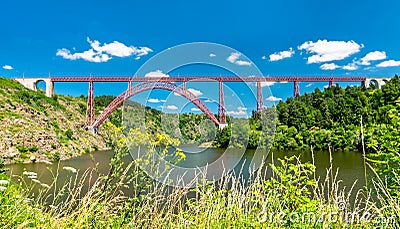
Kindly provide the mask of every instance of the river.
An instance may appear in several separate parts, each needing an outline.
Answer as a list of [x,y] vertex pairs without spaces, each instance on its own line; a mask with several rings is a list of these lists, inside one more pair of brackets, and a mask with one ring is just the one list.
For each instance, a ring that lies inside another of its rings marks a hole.
[[[20,181],[20,177],[24,171],[33,172],[37,173],[37,180],[46,184],[51,184],[58,170],[58,183],[62,184],[68,176],[68,171],[61,169],[65,166],[69,166],[77,169],[81,173],[89,168],[93,168],[98,162],[98,170],[103,174],[107,173],[109,168],[108,164],[112,155],[112,151],[98,151],[92,153],[94,159],[88,154],[77,157],[50,165],[43,163],[21,164],[14,164],[5,166],[9,169],[8,175],[13,175],[13,180],[29,184],[33,181],[25,176]],[[342,185],[350,188],[356,180],[355,190],[362,189],[365,182],[363,155],[359,152],[332,152],[332,161],[334,172],[339,167],[339,174],[338,178],[342,181]],[[194,146],[187,145],[181,147],[186,154],[187,158],[179,164],[183,167],[200,167],[212,162],[221,156],[225,151],[225,149],[201,149],[202,153],[197,153],[200,149]],[[327,168],[330,168],[330,154],[326,151],[318,151],[313,153],[316,167],[316,177],[325,178]],[[299,155],[302,162],[312,162],[312,156],[311,152],[287,151],[274,151],[274,154],[270,153],[267,158],[267,163],[271,163],[273,157],[276,164],[278,158],[282,158],[285,156]],[[241,169],[243,161],[245,164],[243,169],[247,170],[249,165],[249,161],[253,158],[255,150],[246,150],[239,164],[235,169],[237,171]],[[225,152],[230,154],[227,160],[236,159],[242,155],[234,150]],[[129,162],[130,158],[126,158],[125,161]]]

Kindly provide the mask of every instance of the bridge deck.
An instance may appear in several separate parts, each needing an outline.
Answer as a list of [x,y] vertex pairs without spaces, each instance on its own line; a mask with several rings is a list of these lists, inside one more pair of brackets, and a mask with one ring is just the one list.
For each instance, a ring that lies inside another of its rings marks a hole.
[[329,81],[342,82],[356,82],[365,81],[367,77],[353,76],[336,76],[332,77],[322,76],[284,76],[272,77],[256,76],[248,77],[226,76],[185,76],[173,77],[175,76],[167,77],[141,77],[119,76],[98,76],[94,77],[82,76],[55,76],[50,78],[52,82],[118,82],[153,82],[157,81],[170,82],[187,82],[191,81],[204,82],[214,81],[233,82],[257,82],[261,81],[276,82],[288,81],[309,82],[325,82]]

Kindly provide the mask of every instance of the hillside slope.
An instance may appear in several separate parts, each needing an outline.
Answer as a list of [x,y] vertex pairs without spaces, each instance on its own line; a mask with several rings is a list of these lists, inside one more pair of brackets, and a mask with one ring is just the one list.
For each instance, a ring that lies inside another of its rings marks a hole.
[[19,162],[23,162],[66,159],[92,150],[105,149],[106,145],[100,135],[94,135],[85,130],[85,119],[86,103],[85,99],[66,96],[56,95],[52,98],[46,97],[42,91],[33,91],[26,88],[14,80],[2,78],[0,78],[0,157],[4,159],[6,163]]

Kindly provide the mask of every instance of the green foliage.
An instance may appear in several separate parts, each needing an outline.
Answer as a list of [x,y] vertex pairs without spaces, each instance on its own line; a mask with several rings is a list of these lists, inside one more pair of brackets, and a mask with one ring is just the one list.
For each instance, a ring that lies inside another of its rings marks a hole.
[[216,137],[216,138],[213,143],[214,145],[215,146],[219,148],[226,148],[230,145],[229,144],[231,137],[231,127],[229,124],[229,126],[220,130],[218,130]]
[[73,133],[71,129],[67,129],[65,132],[65,135],[68,139],[73,140],[74,138],[73,137]]
[[0,160],[0,174],[5,172],[4,165],[5,167],[4,161],[1,157]]
[[[264,181],[263,188],[265,192],[273,191],[276,199],[281,199],[279,202],[283,207],[289,211],[295,211],[299,209],[303,209],[305,205],[310,210],[309,206],[312,202],[311,193],[310,191],[316,187],[316,182],[312,177],[315,172],[315,166],[308,162],[303,164],[296,162],[300,159],[293,156],[291,157],[286,157],[283,159],[278,159],[280,164],[278,165],[270,164],[271,168],[276,176]],[[316,211],[316,207],[311,210]],[[313,204],[316,206],[316,203]]]
[[[346,151],[355,150],[362,150],[360,131],[360,120],[363,116],[365,131],[367,133],[374,133],[376,128],[396,134],[390,128],[393,124],[392,120],[389,116],[396,116],[395,114],[399,109],[396,103],[400,96],[400,81],[398,76],[396,76],[380,89],[371,88],[367,89],[360,87],[354,86],[343,89],[337,85],[326,89],[322,92],[317,88],[313,93],[305,94],[294,99],[290,98],[285,102],[280,102],[277,106],[277,111],[279,119],[275,137],[274,148],[282,150],[307,150],[311,147],[317,150],[325,150],[329,148]],[[374,153],[376,150],[367,145],[367,150]],[[366,142],[370,142],[369,138],[374,136],[374,134],[366,136]]]
[[40,149],[36,146],[29,147],[21,146],[16,146],[17,150],[22,154],[25,154],[29,152],[36,152]]
[[56,161],[60,161],[61,157],[61,156],[60,152],[56,151],[52,156],[53,160]]

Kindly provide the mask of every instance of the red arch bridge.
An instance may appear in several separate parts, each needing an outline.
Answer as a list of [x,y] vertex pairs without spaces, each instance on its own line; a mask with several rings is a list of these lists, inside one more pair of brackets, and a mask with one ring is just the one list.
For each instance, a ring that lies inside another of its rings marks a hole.
[[[264,107],[261,87],[263,82],[293,82],[295,97],[299,96],[300,92],[299,87],[299,82],[329,82],[329,86],[333,86],[335,82],[360,82],[367,88],[372,82],[378,87],[382,86],[382,82],[390,81],[390,77],[335,76],[337,77],[315,76],[304,76],[300,77],[294,76],[279,76],[275,77],[253,76],[249,77],[229,76],[214,76],[156,77],[107,76],[50,76],[52,77],[18,78],[14,79],[30,89],[37,90],[37,82],[44,81],[46,84],[46,95],[50,97],[54,94],[54,82],[88,82],[89,84],[86,119],[86,126],[90,128],[98,128],[107,118],[111,113],[131,97],[141,92],[154,89],[159,89],[168,90],[179,94],[187,99],[195,105],[212,121],[222,129],[227,125],[226,120],[226,114],[224,102],[223,82],[256,82],[257,88],[257,111],[263,111]],[[128,82],[128,89],[114,99],[97,118],[94,114],[94,82]],[[218,120],[214,115],[202,101],[195,95],[186,89],[186,82],[215,82],[219,82],[219,99]],[[138,84],[132,85],[133,81]]]

